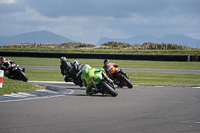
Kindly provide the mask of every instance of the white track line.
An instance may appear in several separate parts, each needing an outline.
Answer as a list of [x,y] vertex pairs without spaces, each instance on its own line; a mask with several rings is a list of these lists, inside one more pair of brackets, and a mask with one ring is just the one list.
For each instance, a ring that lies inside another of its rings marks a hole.
[[[76,91],[69,89],[55,88],[57,89],[46,89],[38,90],[30,92],[24,92],[14,93],[10,94],[0,95],[0,102],[4,102],[17,101],[25,100],[38,99],[45,98],[56,97],[66,95],[72,94]],[[58,84],[62,84],[67,82],[48,81],[28,81],[31,83],[46,83],[53,84],[51,83]],[[74,84],[72,83],[66,83],[69,84]]]

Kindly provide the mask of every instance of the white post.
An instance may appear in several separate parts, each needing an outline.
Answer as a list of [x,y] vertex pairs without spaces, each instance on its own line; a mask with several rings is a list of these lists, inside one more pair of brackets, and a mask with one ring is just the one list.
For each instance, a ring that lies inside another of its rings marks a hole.
[[0,70],[0,88],[4,87],[3,86],[3,81],[4,71],[2,70]]

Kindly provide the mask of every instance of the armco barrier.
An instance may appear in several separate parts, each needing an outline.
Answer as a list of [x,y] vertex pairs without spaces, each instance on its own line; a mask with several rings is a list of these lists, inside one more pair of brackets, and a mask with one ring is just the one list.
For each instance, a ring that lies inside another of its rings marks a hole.
[[[25,57],[42,57],[55,58],[59,58],[63,56],[64,56],[68,58],[80,58],[97,59],[106,59],[104,58],[113,59],[130,60],[145,60],[162,61],[188,61],[188,55],[148,55],[130,54],[92,54],[74,53],[60,53],[42,52],[8,52],[0,51],[0,56],[8,56]],[[190,57],[189,61],[200,61],[200,59],[199,55],[190,55]]]

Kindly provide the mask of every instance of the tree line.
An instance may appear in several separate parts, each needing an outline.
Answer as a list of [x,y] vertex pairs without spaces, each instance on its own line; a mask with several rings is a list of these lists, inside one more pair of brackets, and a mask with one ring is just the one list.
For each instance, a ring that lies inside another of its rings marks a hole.
[[83,43],[67,42],[66,43],[54,44],[47,44],[41,43],[37,44],[37,43],[30,44],[28,43],[14,44],[0,45],[0,48],[80,48],[91,47],[95,47],[96,45],[84,43]]
[[69,42],[58,44],[41,44],[43,43],[38,44],[34,43],[32,44],[24,43],[18,44],[14,44],[0,45],[0,48],[76,48],[74,49],[83,48],[95,48],[112,49],[134,49],[138,50],[142,49],[163,50],[181,50],[190,49],[192,48],[182,45],[180,45],[168,43],[158,43],[146,42],[142,44],[133,44],[121,42],[114,41],[110,41],[105,43],[104,43],[97,47],[96,45],[92,44],[83,43]]
[[145,42],[142,44],[132,44],[132,45],[128,43],[114,41],[110,41],[102,44],[100,45],[103,46],[104,46],[115,49],[127,48],[138,49],[150,49],[154,50],[152,49],[167,50],[169,49],[174,50],[183,50],[191,48],[183,45],[174,44],[170,43],[159,43]]

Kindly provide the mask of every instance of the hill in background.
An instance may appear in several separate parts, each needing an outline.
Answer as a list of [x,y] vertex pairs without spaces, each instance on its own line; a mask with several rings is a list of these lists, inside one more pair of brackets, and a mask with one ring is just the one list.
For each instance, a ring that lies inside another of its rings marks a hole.
[[77,42],[75,41],[74,41],[60,35],[55,34],[51,32],[44,30],[43,31],[39,31],[31,32],[26,33],[14,36],[0,36],[0,45],[9,44],[13,44],[30,43],[30,44],[37,43],[56,43],[73,42]]
[[[199,44],[198,48],[199,46],[200,48],[200,40],[191,38],[183,35],[177,34],[169,34],[167,35],[163,36],[165,37],[157,38],[152,36],[144,35],[139,35],[132,37],[123,39],[115,38],[115,39],[103,37],[101,38],[100,39],[96,45],[98,46],[104,43],[111,41],[122,42],[132,44],[141,44],[141,45],[146,42],[158,43],[175,44],[187,46],[193,48],[197,48],[197,44]],[[41,44],[58,44],[62,43],[71,42],[77,43],[77,41],[72,40],[60,35],[44,30],[42,31],[40,31],[30,32],[14,36],[0,36],[0,45],[9,44],[18,44],[25,43],[34,44],[32,43]]]

